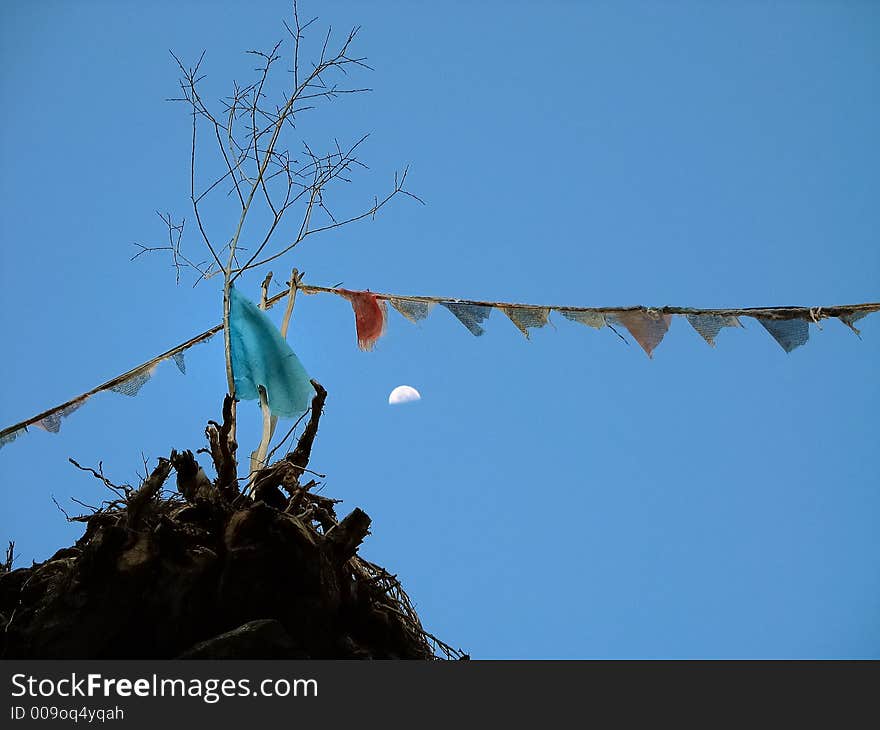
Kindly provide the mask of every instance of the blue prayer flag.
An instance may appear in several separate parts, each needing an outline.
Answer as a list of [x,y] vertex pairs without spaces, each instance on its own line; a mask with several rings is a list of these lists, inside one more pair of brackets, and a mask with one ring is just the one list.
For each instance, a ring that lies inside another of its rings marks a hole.
[[258,386],[264,386],[270,411],[274,415],[282,417],[296,417],[307,409],[314,394],[314,389],[303,366],[285,339],[266,313],[232,287],[230,291],[229,325],[232,367],[237,400],[259,400]]
[[809,337],[809,326],[807,322],[799,319],[777,320],[767,318],[755,317],[773,337],[784,350],[788,353],[807,342]]
[[741,327],[741,324],[736,316],[726,316],[710,314],[688,314],[687,319],[692,326],[705,340],[709,344],[714,347],[716,338],[723,327]]
[[481,324],[487,319],[490,314],[492,309],[490,306],[458,302],[444,302],[442,303],[474,336],[480,336],[484,334],[484,330]]

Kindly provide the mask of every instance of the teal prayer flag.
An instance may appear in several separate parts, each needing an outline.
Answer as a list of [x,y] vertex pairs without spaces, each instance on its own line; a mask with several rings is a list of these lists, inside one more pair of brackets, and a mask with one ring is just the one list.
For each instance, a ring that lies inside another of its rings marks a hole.
[[272,414],[281,417],[296,417],[307,409],[314,393],[309,377],[300,361],[267,314],[235,289],[230,287],[229,324],[232,367],[237,400],[259,400],[258,386],[263,386],[266,392],[269,409]]

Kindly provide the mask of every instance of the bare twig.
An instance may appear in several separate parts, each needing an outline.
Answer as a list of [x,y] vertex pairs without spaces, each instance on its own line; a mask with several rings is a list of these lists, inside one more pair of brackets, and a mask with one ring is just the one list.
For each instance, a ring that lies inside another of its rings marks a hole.
[[101,507],[97,507],[86,503],[76,498],[70,497],[71,501],[81,506],[86,509],[90,510],[92,513],[96,513],[102,511]]
[[[310,200],[300,228],[300,232],[294,240],[275,253],[258,260],[253,260],[255,256],[251,257],[244,266],[235,270],[235,277],[247,270],[260,267],[288,253],[306,238],[311,235],[331,230],[369,218],[373,217],[393,199],[399,195],[406,195],[424,205],[424,200],[404,188],[405,181],[408,171],[406,167],[401,175],[395,174],[395,182],[391,191],[381,200],[376,199],[371,207],[362,212],[342,220],[335,220],[329,224],[322,226],[310,228],[312,210],[320,196],[320,191],[325,183],[316,183],[313,189],[313,196]],[[262,252],[268,240],[258,246],[257,252]]]
[[103,473],[103,462],[99,462],[98,470],[88,467],[84,467],[72,458],[69,457],[69,462],[78,469],[89,473],[104,484],[109,489],[115,493],[119,498],[125,500],[132,491],[128,485],[116,485],[109,480]]
[[263,281],[261,285],[261,298],[260,302],[259,307],[264,310],[267,308],[268,292],[269,286],[271,282],[273,276],[273,272],[269,271]]
[[[171,54],[181,74],[180,85],[181,96],[172,100],[185,102],[190,108],[192,123],[190,166],[191,202],[199,231],[215,263],[208,267],[198,265],[199,280],[224,272],[226,289],[239,275],[286,253],[309,235],[372,216],[392,198],[401,193],[416,197],[404,189],[405,171],[388,197],[357,214],[340,219],[332,211],[325,194],[332,181],[350,182],[349,171],[366,167],[355,155],[365,136],[345,150],[334,139],[334,150],[318,155],[305,143],[306,163],[299,163],[281,141],[283,129],[294,129],[296,115],[314,107],[318,100],[330,101],[344,95],[369,92],[369,88],[344,85],[333,78],[336,71],[346,78],[349,68],[369,68],[364,59],[350,52],[360,28],[355,27],[331,50],[333,34],[328,27],[317,60],[305,71],[301,56],[305,32],[317,19],[301,22],[297,2],[293,2],[293,23],[284,25],[292,41],[293,87],[274,104],[268,100],[273,70],[282,56],[283,41],[276,42],[269,51],[249,50],[247,54],[259,60],[254,81],[246,85],[234,84],[231,95],[223,100],[222,115],[210,110],[199,90],[204,51],[194,65],[186,66],[175,54]],[[199,207],[205,196],[226,181],[239,201],[240,211],[237,225],[227,245],[216,247],[208,233]],[[225,171],[200,190],[197,181],[199,123],[206,123],[215,140]],[[244,264],[237,264],[241,237],[258,192],[265,206],[269,222]],[[298,233],[293,241],[274,253],[268,249],[286,211],[299,202],[303,207]],[[176,263],[185,262],[179,244],[171,247]],[[314,226],[314,211],[321,211],[329,223]],[[138,254],[156,250],[166,250],[170,247],[143,246]],[[221,251],[228,257],[225,266],[220,258]],[[235,385],[228,377],[231,396]],[[249,164],[254,173],[245,172]],[[276,179],[281,184],[272,190]]]
[[168,245],[147,245],[137,242],[133,244],[140,250],[129,259],[133,261],[146,253],[169,251],[176,274],[176,282],[180,283],[180,277],[182,269],[191,269],[199,274],[196,283],[211,275],[211,266],[202,261],[196,262],[187,257],[180,249],[185,227],[185,218],[178,223],[174,223],[171,213],[162,213],[157,211],[157,214],[166,226],[168,233]]
[[61,506],[52,494],[51,498],[53,502],[58,509],[65,517],[68,522],[73,521],[68,512]]
[[294,423],[290,428],[286,434],[267,455],[266,460],[266,465],[270,462],[272,457],[276,452],[280,448],[284,445],[291,436],[297,427],[308,413],[303,413]]

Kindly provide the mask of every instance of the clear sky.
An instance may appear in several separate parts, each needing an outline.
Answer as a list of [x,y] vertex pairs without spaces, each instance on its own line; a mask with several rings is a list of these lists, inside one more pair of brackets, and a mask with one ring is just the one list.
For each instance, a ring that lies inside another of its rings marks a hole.
[[[477,339],[440,308],[418,327],[391,312],[388,334],[371,354],[358,351],[350,305],[334,296],[300,298],[289,337],[304,365],[330,392],[311,467],[328,474],[326,493],[369,512],[374,530],[361,552],[401,576],[429,630],[478,657],[880,657],[880,451],[878,445],[880,314],[862,321],[862,342],[835,320],[813,329],[808,345],[787,356],[756,322],[722,332],[714,350],[678,319],[651,360],[613,335],[561,320],[526,339],[497,311]],[[843,303],[880,300],[880,179],[880,5],[868,2],[351,3],[303,3],[303,12],[338,33],[361,24],[357,48],[375,69],[354,78],[375,92],[337,102],[305,121],[299,132],[319,149],[372,132],[361,156],[371,166],[332,199],[338,213],[354,212],[390,186],[394,169],[411,162],[411,186],[428,205],[401,199],[372,221],[312,239],[274,269],[280,281],[297,265],[310,283],[380,291],[590,306],[671,304],[708,307]],[[219,98],[255,64],[240,52],[281,40],[288,2],[16,2],[0,8],[0,200],[0,330],[2,334],[0,425],[10,424],[78,394],[215,324],[222,310],[218,282],[178,286],[165,258],[130,260],[135,242],[161,242],[165,233],[155,210],[188,217],[189,121],[184,107],[163,101],[176,93],[177,74],[167,50],[193,61],[204,48],[209,98]],[[36,430],[0,450],[0,539],[15,538],[21,563],[44,559],[81,533],[55,509],[50,496],[94,503],[106,496],[95,481],[66,463],[69,455],[127,483],[172,448],[201,448],[205,421],[218,418],[225,382],[221,340],[217,339],[190,352],[186,377],[166,362],[136,398],[103,393],[66,420],[58,436]],[[419,405],[388,407],[389,390],[405,382],[423,392]],[[258,440],[258,408],[243,404],[242,453]],[[257,299],[261,272],[240,281],[242,290]],[[231,235],[228,217],[213,219],[219,239]]]

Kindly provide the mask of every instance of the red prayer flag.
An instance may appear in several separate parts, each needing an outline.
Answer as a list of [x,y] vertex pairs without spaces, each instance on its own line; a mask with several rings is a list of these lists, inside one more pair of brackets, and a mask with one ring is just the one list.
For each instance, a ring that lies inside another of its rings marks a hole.
[[642,310],[632,310],[611,313],[607,316],[624,325],[650,358],[653,351],[662,340],[668,329],[672,319],[672,315]]
[[385,333],[387,321],[387,306],[385,300],[380,300],[372,293],[368,291],[361,292],[345,290],[340,290],[340,295],[350,301],[355,315],[358,343],[361,350],[369,351],[373,349],[377,340]]

